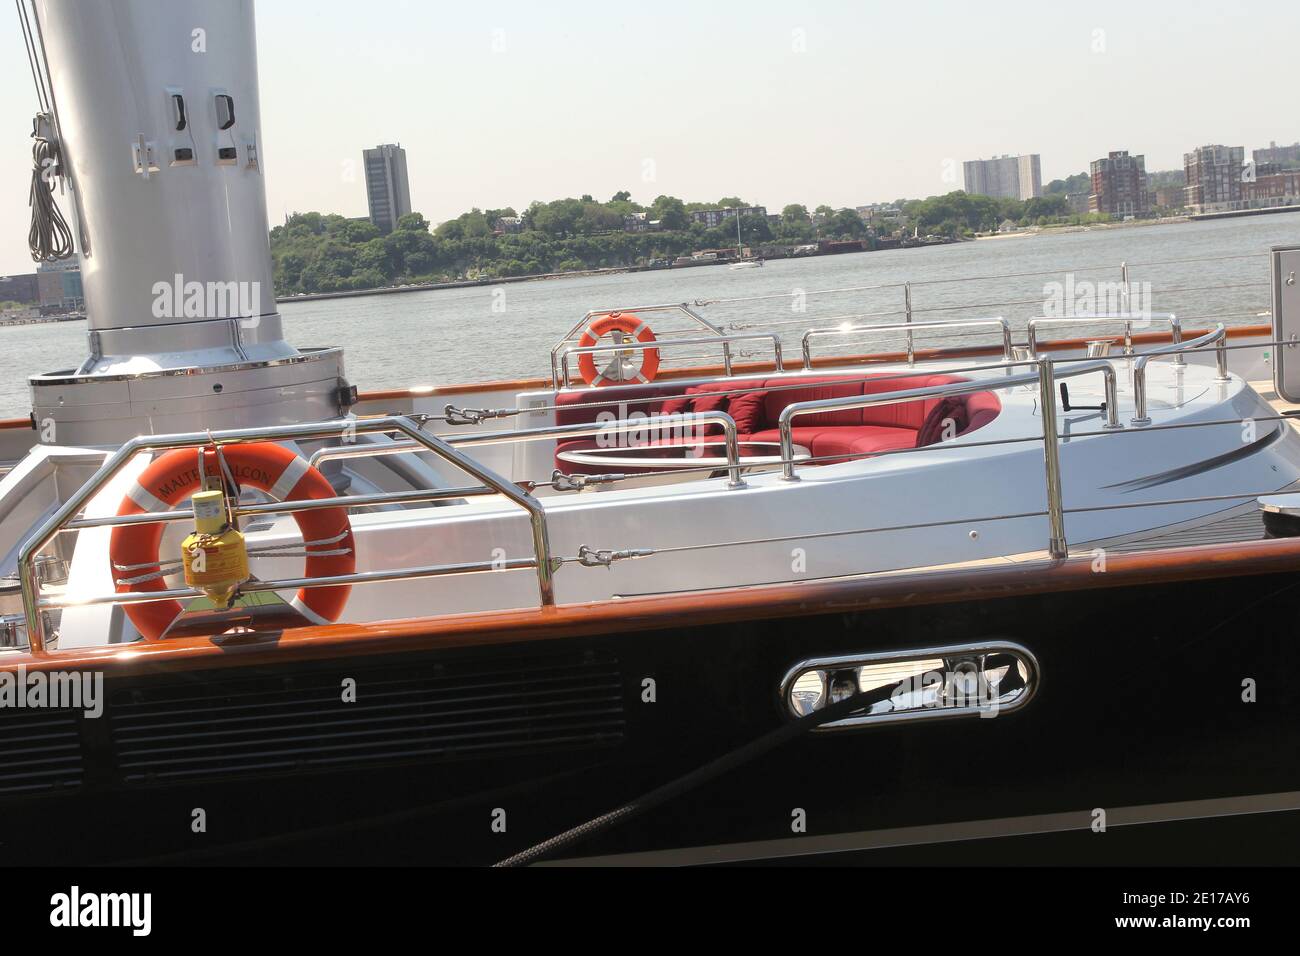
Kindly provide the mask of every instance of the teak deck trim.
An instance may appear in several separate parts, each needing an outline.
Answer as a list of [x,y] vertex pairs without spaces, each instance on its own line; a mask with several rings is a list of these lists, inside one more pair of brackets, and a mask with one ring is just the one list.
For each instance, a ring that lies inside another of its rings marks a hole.
[[1092,556],[975,568],[898,572],[832,580],[743,587],[698,593],[619,599],[558,607],[483,612],[364,624],[342,624],[263,634],[167,640],[32,657],[28,654],[0,657],[0,670],[106,670],[117,676],[180,672],[552,640],[596,635],[963,602],[1006,599],[1033,595],[1300,571],[1300,538],[1110,555],[1104,573],[1094,572]]

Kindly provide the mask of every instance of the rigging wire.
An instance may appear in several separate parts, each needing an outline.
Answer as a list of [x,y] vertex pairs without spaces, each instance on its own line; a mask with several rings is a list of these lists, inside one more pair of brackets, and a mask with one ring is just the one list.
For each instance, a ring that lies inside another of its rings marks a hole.
[[41,113],[48,114],[52,112],[49,96],[44,83],[43,70],[40,68],[36,42],[24,0],[15,0],[16,9],[18,13],[26,50]]
[[39,111],[33,123],[33,168],[29,193],[31,220],[28,237],[29,251],[34,262],[47,263],[67,259],[75,255],[75,245],[71,230],[54,197],[54,178],[63,176],[62,155],[54,133],[54,114],[50,92],[45,83],[45,71],[38,53],[39,44],[31,23],[25,0],[15,1],[37,99]]

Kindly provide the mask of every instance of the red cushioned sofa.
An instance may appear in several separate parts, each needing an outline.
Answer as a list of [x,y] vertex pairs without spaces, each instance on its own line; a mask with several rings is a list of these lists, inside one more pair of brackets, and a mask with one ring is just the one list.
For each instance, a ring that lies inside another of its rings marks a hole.
[[[921,374],[905,377],[882,376],[847,382],[841,378],[730,380],[685,388],[670,382],[611,390],[598,388],[558,395],[557,425],[628,419],[629,414],[666,415],[713,410],[728,412],[736,421],[741,442],[780,442],[779,415],[789,405],[810,401],[906,390],[967,381],[960,377],[938,374]],[[944,439],[946,429],[953,438],[980,429],[1001,414],[1001,403],[993,392],[982,392],[802,416],[794,420],[793,441],[809,449],[817,464],[828,464],[881,451],[928,446]],[[595,437],[560,441],[556,452],[601,448]],[[632,440],[653,445],[690,444],[690,439],[668,436]],[[564,471],[589,474],[603,471],[557,460],[557,467]],[[686,399],[668,398],[686,393]],[[606,404],[617,399],[620,405]]]

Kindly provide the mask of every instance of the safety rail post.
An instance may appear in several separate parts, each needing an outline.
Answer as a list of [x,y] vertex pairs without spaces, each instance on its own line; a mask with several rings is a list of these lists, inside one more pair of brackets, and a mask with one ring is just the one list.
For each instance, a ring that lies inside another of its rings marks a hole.
[[[910,326],[913,322],[913,310],[911,282],[910,281],[904,284],[905,304],[905,324]],[[909,359],[909,366],[914,365],[914,335],[912,331],[908,329],[907,336],[907,351]]]
[[1038,362],[1038,379],[1040,404],[1042,419],[1046,483],[1047,509],[1049,524],[1049,552],[1052,558],[1060,560],[1068,557],[1068,544],[1065,531],[1056,406],[1054,363],[1051,359],[1043,358]]
[[1224,323],[1218,323],[1214,330],[1189,342],[1179,341],[1170,346],[1155,349],[1140,356],[1133,365],[1133,380],[1135,411],[1131,424],[1138,426],[1150,425],[1153,420],[1149,417],[1146,373],[1148,366],[1153,359],[1165,355],[1172,355],[1176,358],[1183,358],[1186,352],[1200,349],[1208,345],[1216,345],[1217,381],[1226,382],[1231,380],[1228,372],[1227,331]]

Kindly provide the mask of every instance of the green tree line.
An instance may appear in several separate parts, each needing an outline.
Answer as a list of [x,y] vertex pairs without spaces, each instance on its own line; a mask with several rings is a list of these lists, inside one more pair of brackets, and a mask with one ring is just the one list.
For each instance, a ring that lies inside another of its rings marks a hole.
[[[531,205],[520,215],[512,208],[469,211],[434,228],[419,212],[402,217],[393,233],[383,236],[371,222],[316,212],[296,213],[270,232],[277,294],[327,292],[483,277],[491,278],[643,265],[655,259],[670,259],[702,249],[734,247],[737,239],[734,218],[713,229],[691,220],[690,213],[703,209],[751,207],[737,197],[724,197],[716,203],[688,203],[672,196],[660,196],[648,207],[633,202],[625,191],[602,203],[587,195]],[[747,215],[741,219],[741,240],[747,246],[808,243],[821,239],[866,239],[872,234],[853,210],[818,207],[819,222],[817,226],[805,206],[787,206],[776,223],[763,216]],[[625,217],[641,213],[661,225],[654,231],[624,231]],[[499,219],[521,218],[521,232],[496,234]]]
[[[634,202],[624,190],[603,203],[588,195],[532,204],[520,214],[514,208],[471,210],[434,228],[419,212],[403,216],[392,233],[383,236],[370,221],[317,212],[297,213],[272,230],[270,238],[277,295],[329,292],[465,279],[508,277],[644,265],[702,250],[735,247],[737,237],[734,218],[712,229],[692,220],[691,212],[717,208],[749,208],[753,205],[731,195],[712,203],[689,202],[663,194],[647,207]],[[956,193],[914,202],[901,201],[908,229],[915,224],[921,233],[955,236],[996,229],[1005,219],[1028,223],[1054,221],[1070,216],[1063,194],[1021,202]],[[905,225],[896,221],[871,229],[853,209],[790,204],[774,219],[757,215],[741,216],[741,241],[747,246],[808,244],[819,240],[875,240]],[[626,217],[642,213],[659,227],[651,231],[625,231]],[[519,232],[497,232],[499,220],[520,219]]]
[[917,201],[900,201],[899,205],[908,220],[921,234],[956,237],[996,231],[1002,223],[1009,220],[1020,226],[1093,223],[1109,220],[1108,216],[1093,213],[1075,214],[1071,208],[1065,193],[1060,192],[1024,200],[967,194],[962,190],[945,195]]

